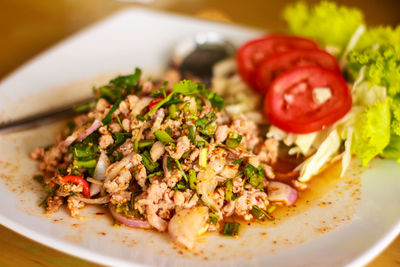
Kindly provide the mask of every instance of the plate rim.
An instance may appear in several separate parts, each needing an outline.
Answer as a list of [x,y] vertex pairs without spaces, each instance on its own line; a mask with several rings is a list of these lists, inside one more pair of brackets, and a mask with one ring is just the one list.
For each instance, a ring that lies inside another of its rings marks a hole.
[[[125,259],[99,254],[90,250],[83,246],[79,247],[73,244],[58,239],[51,236],[38,233],[19,223],[9,219],[5,215],[0,213],[0,223],[9,229],[19,234],[40,244],[64,253],[72,255],[83,260],[107,265],[130,266],[146,266],[146,263],[129,262]],[[34,56],[4,76],[0,81],[0,85],[19,73],[19,72],[32,64],[39,59],[56,50],[63,45],[73,39],[75,39],[82,35],[105,24],[106,24],[125,13],[136,12],[155,15],[159,15],[173,19],[185,19],[187,20],[211,23],[217,25],[231,26],[235,28],[239,28],[250,31],[261,31],[257,28],[224,22],[211,21],[201,18],[195,18],[184,15],[166,11],[162,11],[141,7],[127,7],[119,10],[85,27],[50,46]],[[396,224],[379,239],[375,244],[365,251],[359,256],[350,261],[346,266],[363,266],[371,261],[393,242],[400,232],[400,218]]]

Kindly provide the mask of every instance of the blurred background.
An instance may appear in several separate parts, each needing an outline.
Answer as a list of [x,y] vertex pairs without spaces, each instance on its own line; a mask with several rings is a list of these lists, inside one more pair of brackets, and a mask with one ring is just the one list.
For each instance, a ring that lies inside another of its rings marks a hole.
[[[286,4],[294,1],[282,0],[252,0],[242,1],[218,0],[85,0],[0,0],[0,80],[8,73],[35,55],[83,28],[123,8],[135,6],[141,6],[194,16],[216,19],[268,29],[272,31],[278,31],[284,29],[285,25],[281,16],[283,8]],[[357,6],[362,10],[368,23],[373,25],[382,24],[393,25],[400,24],[400,0],[341,0],[336,2],[352,6]],[[305,1],[311,3],[320,1]]]
[[[246,25],[274,31],[280,31],[285,29],[285,24],[282,19],[282,11],[285,5],[294,1],[282,0],[252,0],[242,1],[220,0],[81,0],[0,0],[0,80],[25,62],[63,39],[121,9],[129,7],[146,7],[196,17]],[[35,243],[5,228],[0,225],[0,266],[94,266],[92,264]],[[400,25],[400,0],[337,0],[338,3],[360,8],[364,14],[368,25]],[[376,259],[368,266],[400,266],[400,237]],[[314,3],[320,1],[304,1]]]

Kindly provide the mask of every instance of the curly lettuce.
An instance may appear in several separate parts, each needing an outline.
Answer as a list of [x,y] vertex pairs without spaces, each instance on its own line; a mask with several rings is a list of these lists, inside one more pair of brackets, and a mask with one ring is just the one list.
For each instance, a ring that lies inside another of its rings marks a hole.
[[313,7],[311,7],[301,1],[287,6],[284,11],[284,18],[288,23],[290,32],[296,35],[312,38],[325,47],[334,47],[340,52],[344,50],[357,28],[364,24],[364,19],[362,14],[359,9],[340,6],[332,2],[324,1]]
[[347,64],[348,72],[355,78],[363,67],[364,69],[364,80],[369,82],[370,85],[376,85],[385,87],[389,96],[393,96],[400,93],[400,53],[395,50],[397,50],[396,46],[387,44],[379,45],[378,43],[378,47],[373,46],[359,50],[350,51],[347,60]]
[[392,134],[391,136],[389,145],[386,147],[385,148],[381,154],[382,157],[390,159],[396,159],[399,164],[400,164],[400,136],[396,134]]
[[394,28],[387,26],[379,26],[377,27],[371,28],[361,36],[354,50],[362,50],[376,46],[389,45],[394,47],[397,53],[400,49],[400,25]]

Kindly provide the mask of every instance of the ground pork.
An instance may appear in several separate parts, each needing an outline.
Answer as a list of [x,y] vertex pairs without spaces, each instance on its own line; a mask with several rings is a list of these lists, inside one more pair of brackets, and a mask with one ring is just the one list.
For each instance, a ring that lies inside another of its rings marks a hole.
[[173,150],[169,147],[167,147],[167,150],[172,158],[179,160],[185,152],[186,153],[190,148],[190,142],[189,138],[185,135],[178,138],[177,143],[175,150]]
[[112,194],[111,197],[110,202],[115,205],[121,205],[129,201],[130,201],[132,193],[127,191],[119,191],[119,192]]
[[46,212],[49,213],[53,213],[58,212],[59,208],[63,203],[62,198],[58,196],[50,196],[52,197],[48,197],[46,201]]
[[108,193],[114,193],[123,190],[127,189],[129,185],[129,183],[132,178],[131,174],[128,169],[124,168],[122,168],[119,172],[119,174],[113,179],[105,182],[104,185],[105,188]]
[[79,200],[74,196],[69,196],[67,202],[68,208],[72,217],[75,217],[79,215],[79,209],[85,207],[85,203]]
[[156,161],[161,158],[165,151],[164,145],[159,141],[158,141],[154,143],[150,151],[151,160]]
[[252,210],[253,206],[257,206],[261,209],[266,209],[269,203],[268,198],[266,193],[259,190],[258,189],[250,188],[249,190],[245,190],[241,193],[243,194],[235,200],[235,209],[234,213],[244,218],[245,220],[249,220],[253,218],[253,217],[250,211]]

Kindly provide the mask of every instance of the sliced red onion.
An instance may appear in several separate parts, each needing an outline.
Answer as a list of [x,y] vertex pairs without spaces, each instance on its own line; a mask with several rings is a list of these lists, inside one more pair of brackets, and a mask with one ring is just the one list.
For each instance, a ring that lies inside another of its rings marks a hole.
[[114,205],[110,205],[110,207],[109,208],[112,215],[115,219],[117,221],[127,226],[135,228],[150,229],[151,227],[151,226],[148,221],[141,220],[137,219],[132,219],[128,218],[117,212]]
[[97,120],[95,120],[92,124],[77,137],[77,141],[80,142],[95,131],[101,126],[101,122]]
[[290,186],[286,184],[278,182],[269,182],[268,189],[268,199],[271,201],[283,202],[287,204],[287,205],[291,205],[295,203],[298,197],[298,193],[297,190]]
[[[94,173],[93,178],[97,180],[102,181],[105,179],[105,174],[107,169],[110,165],[110,162],[108,157],[105,152],[102,151],[99,157]],[[90,196],[93,196],[99,193],[102,186],[101,184],[91,183],[90,188]]]
[[77,139],[78,135],[78,133],[76,132],[74,132],[69,136],[62,142],[61,143],[62,146],[67,147],[71,144]]

